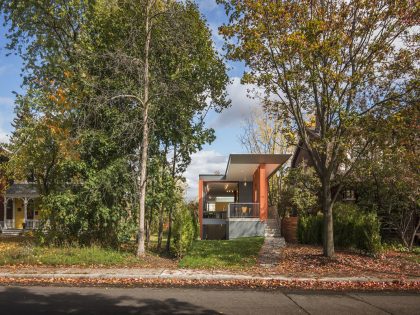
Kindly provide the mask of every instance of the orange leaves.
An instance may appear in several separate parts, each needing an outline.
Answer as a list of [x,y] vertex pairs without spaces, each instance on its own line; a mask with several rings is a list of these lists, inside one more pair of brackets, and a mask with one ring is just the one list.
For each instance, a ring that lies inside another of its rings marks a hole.
[[382,256],[378,258],[363,255],[348,251],[336,251],[335,259],[330,259],[322,256],[322,248],[318,246],[298,245],[288,245],[283,252],[283,258],[279,265],[272,271],[279,274],[289,274],[295,276],[314,276],[318,277],[327,276],[337,276],[341,277],[360,276],[367,276],[379,278],[403,278],[409,276],[420,276],[420,265],[410,260],[410,254],[406,253],[398,253],[390,251],[382,254]]
[[76,286],[108,286],[131,287],[213,287],[259,289],[278,289],[285,288],[290,289],[313,290],[329,290],[338,291],[351,290],[374,291],[386,291],[394,290],[403,291],[420,292],[420,281],[333,281],[313,280],[276,280],[272,279],[230,280],[181,279],[147,278],[89,278],[89,274],[83,277],[78,278],[70,277],[39,277],[35,278],[27,277],[0,277],[0,284],[37,285],[54,285],[58,284]]

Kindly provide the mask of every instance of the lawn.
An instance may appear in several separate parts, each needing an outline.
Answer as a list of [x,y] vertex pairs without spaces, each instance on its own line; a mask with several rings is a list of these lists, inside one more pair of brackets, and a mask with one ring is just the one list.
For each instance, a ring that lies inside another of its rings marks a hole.
[[166,268],[170,268],[176,266],[176,262],[171,259],[160,256],[149,251],[145,258],[139,259],[135,256],[133,251],[127,250],[121,250],[107,249],[96,246],[84,247],[69,246],[59,247],[54,247],[38,246],[29,238],[0,238],[0,265],[33,265],[56,266],[83,266],[106,267],[134,267],[157,268],[161,267]]
[[206,269],[233,269],[237,270],[246,269],[255,266],[256,264],[259,251],[264,241],[264,237],[250,237],[248,238],[242,238],[231,240],[215,240],[195,241],[191,249],[185,257],[179,262],[179,266],[183,268]]

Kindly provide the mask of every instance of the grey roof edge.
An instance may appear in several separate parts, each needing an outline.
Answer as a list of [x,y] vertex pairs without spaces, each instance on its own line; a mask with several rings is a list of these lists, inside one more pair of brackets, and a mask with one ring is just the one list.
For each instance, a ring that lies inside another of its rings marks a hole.
[[37,185],[33,183],[21,183],[17,184],[15,183],[6,189],[5,193],[5,197],[39,197],[40,195]]

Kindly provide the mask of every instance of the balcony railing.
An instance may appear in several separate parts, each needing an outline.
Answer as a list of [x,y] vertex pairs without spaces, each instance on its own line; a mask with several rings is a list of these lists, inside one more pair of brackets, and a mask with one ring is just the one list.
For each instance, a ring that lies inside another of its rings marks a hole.
[[229,206],[229,210],[228,217],[231,218],[259,218],[260,214],[259,207],[259,203],[230,203]]
[[203,218],[208,219],[226,219],[227,213],[227,211],[204,211],[203,214]]

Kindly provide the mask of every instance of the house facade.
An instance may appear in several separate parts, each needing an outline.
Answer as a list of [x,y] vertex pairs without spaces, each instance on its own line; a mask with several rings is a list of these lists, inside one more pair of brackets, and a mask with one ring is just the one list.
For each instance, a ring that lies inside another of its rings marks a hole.
[[2,230],[11,230],[18,229],[22,230],[35,229],[39,226],[40,216],[38,208],[39,200],[39,193],[36,185],[32,183],[15,183],[8,187],[3,198],[3,206],[0,212],[0,223]]
[[266,226],[266,222],[269,217],[268,188],[268,179],[275,174],[280,167],[289,159],[290,155],[286,154],[231,154],[224,175],[204,174],[199,174],[199,190],[198,195],[199,205],[200,239],[232,239],[240,237],[263,236]]
[[[38,209],[39,199],[39,193],[37,187],[34,183],[20,182],[22,183],[10,183],[6,178],[5,174],[0,171],[0,229],[3,233],[7,230],[15,230],[34,229],[38,227],[40,217]],[[0,164],[7,163],[10,152],[0,146]]]

